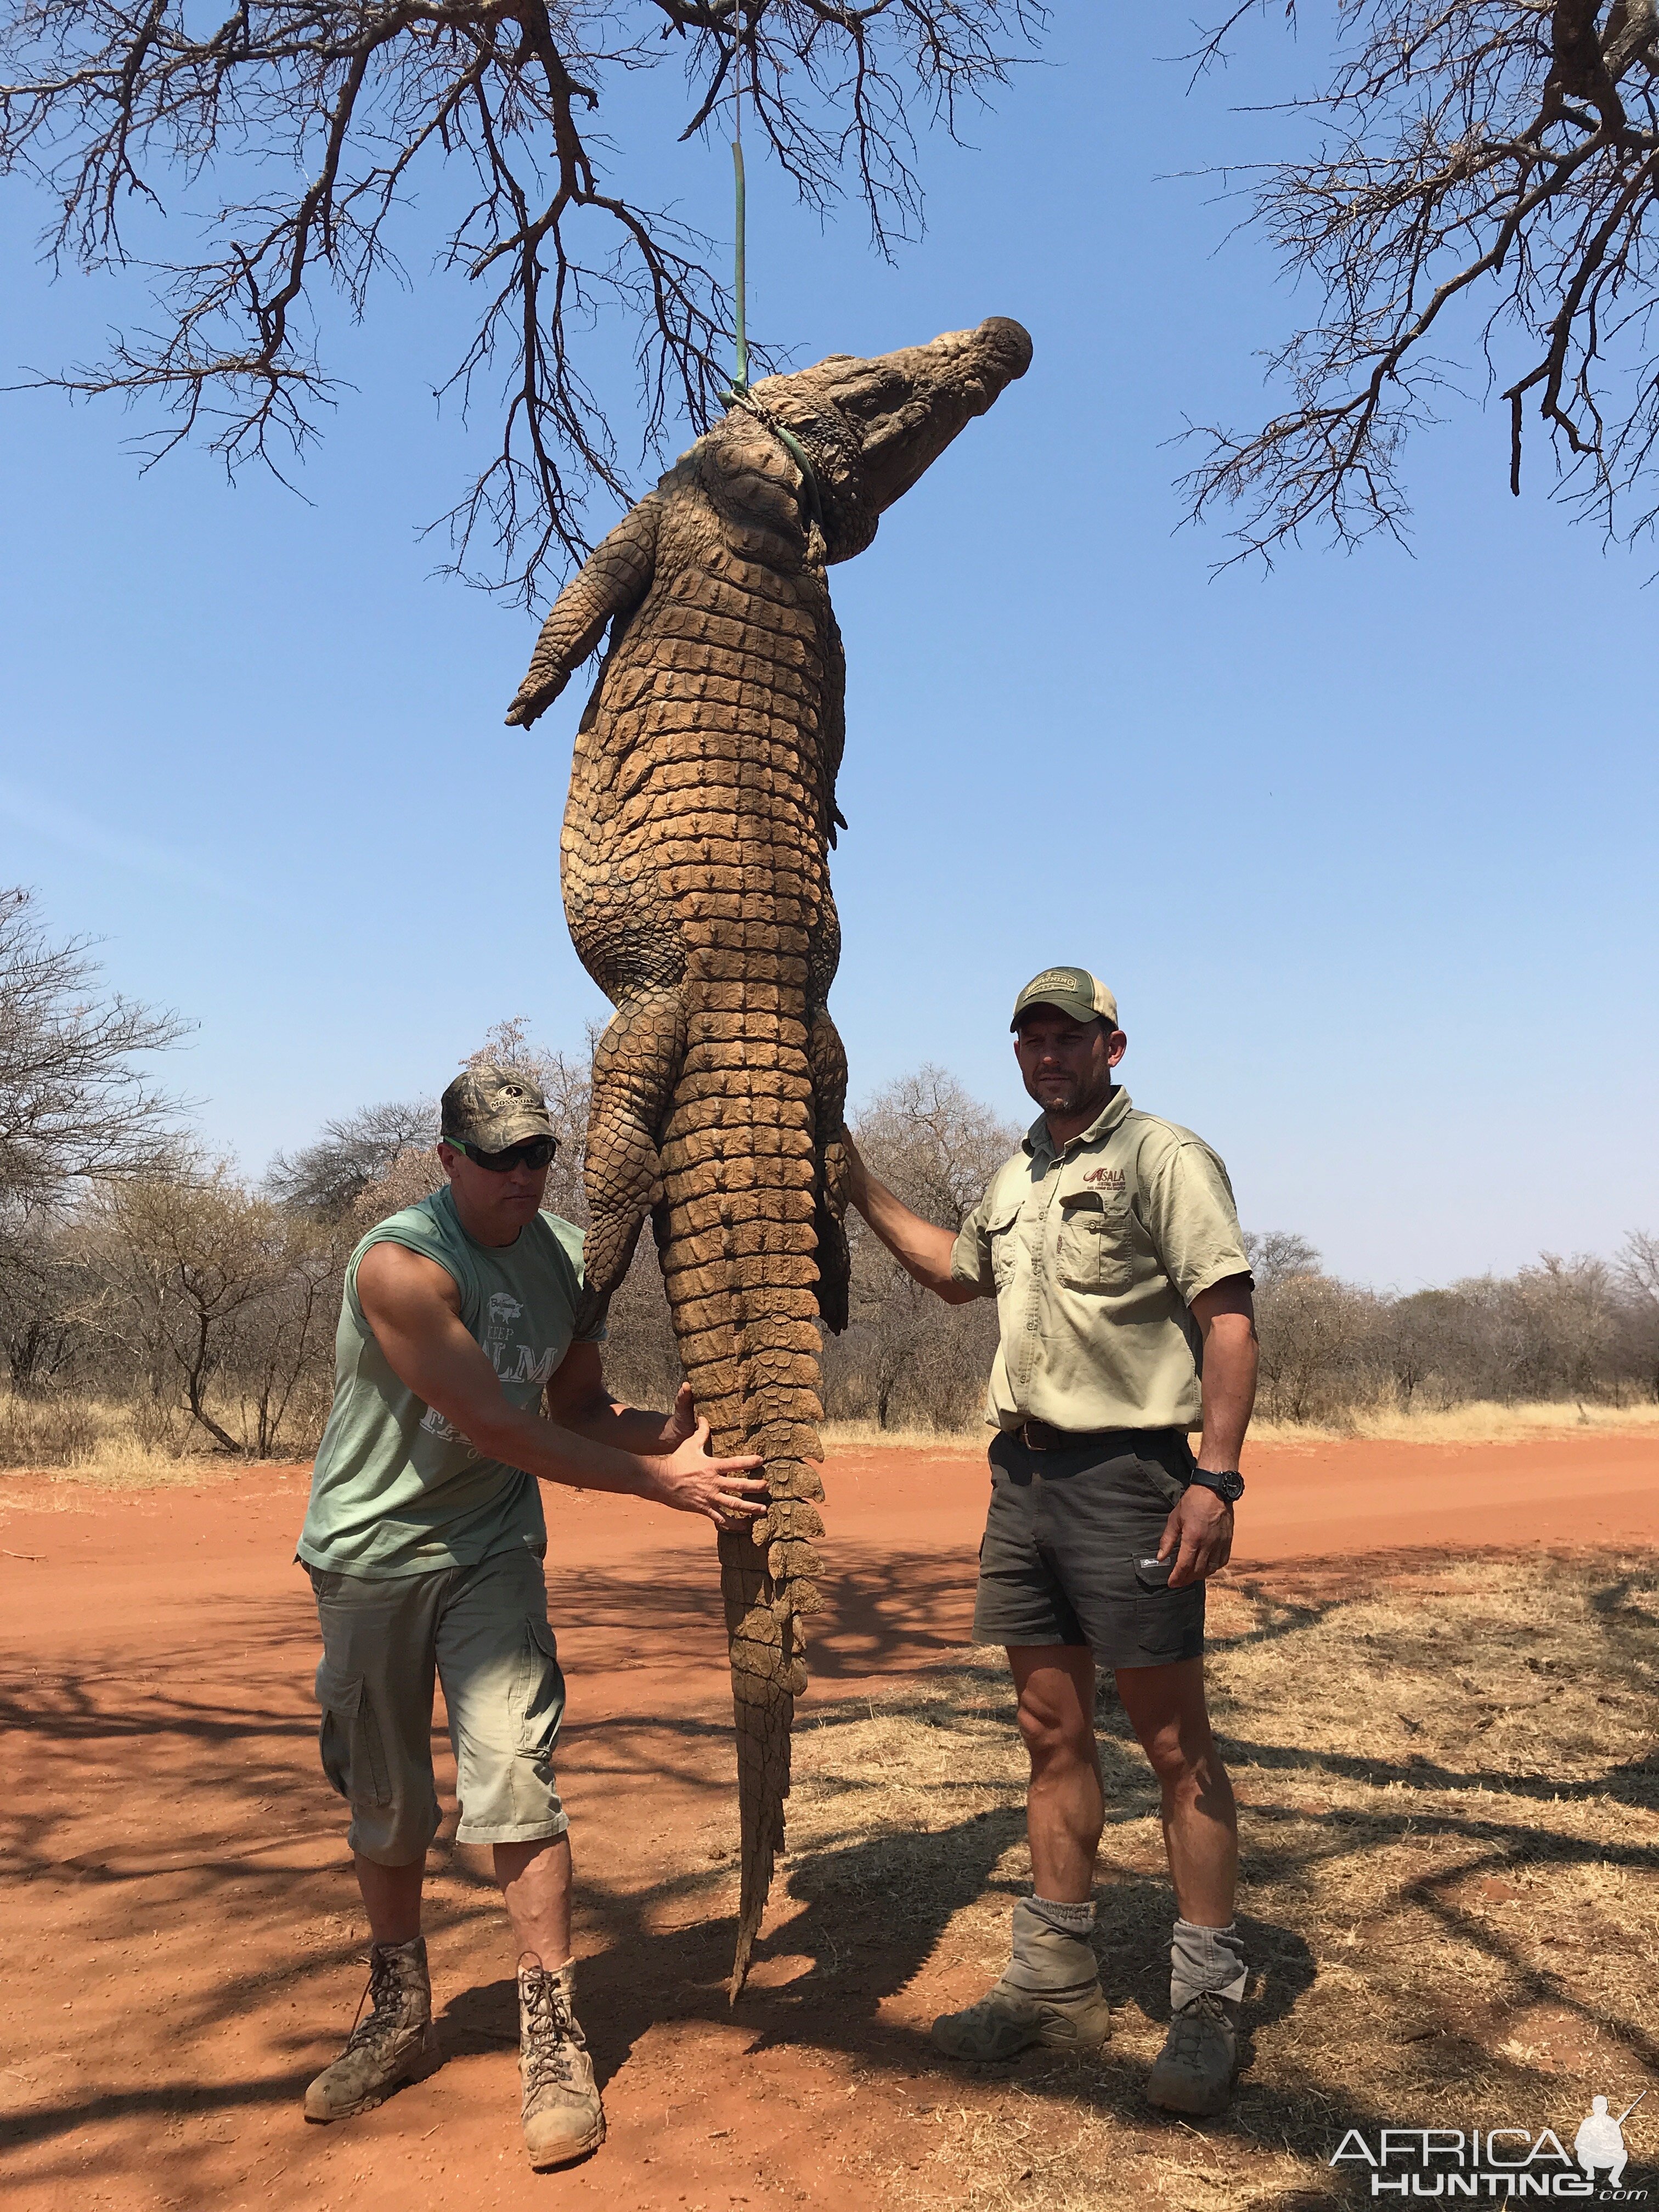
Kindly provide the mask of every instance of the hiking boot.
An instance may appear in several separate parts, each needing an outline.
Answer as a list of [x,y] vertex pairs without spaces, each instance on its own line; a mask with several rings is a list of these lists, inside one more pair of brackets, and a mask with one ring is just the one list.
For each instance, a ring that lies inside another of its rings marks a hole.
[[432,2073],[442,2061],[432,2016],[425,1941],[418,1938],[402,1945],[374,1944],[371,1946],[368,2016],[356,2021],[342,2054],[309,2084],[303,2108],[307,2121],[327,2123],[351,2117],[375,2107],[399,2085]]
[[1238,2072],[1237,2045],[1239,2004],[1217,1993],[1205,1991],[1175,2012],[1165,2044],[1148,2077],[1146,2093],[1150,2102],[1169,2111],[1199,2116],[1219,2115],[1228,2104]]
[[1081,1936],[1063,1933],[1042,1920],[1032,1900],[1021,1899],[1015,1905],[1012,1954],[1008,1969],[984,1998],[962,2011],[936,2018],[930,2033],[934,2046],[949,2057],[983,2063],[1005,2059],[1033,2045],[1080,2052],[1099,2049],[1110,2037],[1110,2015],[1091,1945]]
[[519,1972],[524,2137],[531,2166],[539,2172],[567,2164],[597,2148],[605,2137],[605,2121],[584,2034],[574,2013],[574,1961],[555,1971],[544,1970],[538,1961],[521,1962]]

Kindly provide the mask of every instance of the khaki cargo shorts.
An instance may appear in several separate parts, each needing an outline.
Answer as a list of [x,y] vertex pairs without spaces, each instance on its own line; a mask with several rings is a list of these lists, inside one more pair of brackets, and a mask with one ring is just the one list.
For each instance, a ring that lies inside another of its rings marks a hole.
[[552,1839],[568,1828],[552,1765],[565,1698],[539,1559],[523,1548],[499,1553],[476,1565],[389,1579],[369,1579],[310,1567],[325,1648],[315,1680],[322,1766],[331,1786],[352,1808],[348,1841],[352,1850],[380,1865],[407,1865],[421,1859],[441,1825],[430,1748],[434,1678],[442,1685],[456,1760],[461,1816],[457,1841],[485,1844]]
[[1186,1433],[1167,1430],[1100,1431],[1068,1448],[1034,1452],[1014,1431],[1000,1433],[989,1447],[992,1492],[981,1555],[974,1628],[975,1642],[1015,1647],[1088,1645],[1099,1666],[1116,1670],[1163,1665],[1200,1657],[1204,1649],[1206,1588],[1202,1581],[1170,1589],[1171,1559],[1159,1562],[1157,1553],[1170,1512],[1188,1486],[1194,1463]]

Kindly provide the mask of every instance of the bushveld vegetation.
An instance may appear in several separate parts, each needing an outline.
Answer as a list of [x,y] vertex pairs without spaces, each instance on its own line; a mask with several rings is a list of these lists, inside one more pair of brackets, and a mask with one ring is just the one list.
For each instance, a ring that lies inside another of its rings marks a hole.
[[[85,945],[51,941],[23,894],[0,905],[0,1466],[43,1466],[196,1454],[296,1457],[313,1449],[329,1405],[342,1278],[352,1249],[368,1225],[429,1193],[441,1182],[434,1101],[386,1102],[328,1124],[309,1144],[276,1158],[258,1187],[191,1136],[185,1115],[144,1073],[148,1059],[179,1034],[172,1018],[100,993]],[[1344,1424],[1364,1414],[1547,1401],[1626,1407],[1659,1402],[1659,1236],[1633,1231],[1615,1260],[1547,1255],[1517,1273],[1394,1297],[1335,1280],[1305,1239],[1279,1231],[1250,1237],[1262,1346],[1261,1414],[1273,1422]],[[995,1315],[988,1303],[949,1309],[917,1287],[855,1220],[850,1327],[823,1347],[826,1416],[884,1431],[973,1429],[994,1345]],[[877,1092],[854,1117],[854,1135],[871,1168],[921,1213],[951,1226],[964,1218],[1020,1133],[931,1066]],[[617,1394],[636,1402],[665,1403],[680,1370],[648,1235],[611,1310],[606,1371]],[[517,1021],[491,1030],[479,1048],[538,1072],[561,1139],[546,1202],[580,1224],[589,1053],[540,1050]]]

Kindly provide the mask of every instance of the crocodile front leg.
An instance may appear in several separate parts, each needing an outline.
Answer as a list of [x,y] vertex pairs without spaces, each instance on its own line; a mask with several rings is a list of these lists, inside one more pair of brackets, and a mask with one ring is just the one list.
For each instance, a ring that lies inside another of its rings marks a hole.
[[628,1269],[645,1215],[664,1198],[658,1149],[659,1133],[684,1061],[686,1018],[678,988],[643,991],[623,1000],[595,1052],[584,1175],[590,1218],[584,1242],[584,1294],[575,1325],[580,1334],[598,1324]]
[[655,492],[637,504],[599,544],[582,568],[561,593],[544,622],[530,665],[504,718],[508,726],[529,727],[561,694],[574,669],[595,650],[609,623],[623,622],[642,600],[653,580],[662,501]]

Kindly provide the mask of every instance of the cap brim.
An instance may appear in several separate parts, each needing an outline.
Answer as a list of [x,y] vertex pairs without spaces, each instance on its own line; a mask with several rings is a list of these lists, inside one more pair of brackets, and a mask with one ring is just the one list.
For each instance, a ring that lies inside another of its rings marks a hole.
[[555,1133],[547,1116],[531,1114],[491,1123],[486,1141],[484,1135],[443,1130],[441,1142],[474,1144],[484,1151],[499,1152],[536,1138],[555,1138]]
[[1081,1025],[1086,1025],[1103,1017],[1092,1004],[1079,998],[1066,994],[1045,994],[1017,1007],[1010,1025],[1012,1033],[1033,1012],[1042,1007],[1050,1007],[1063,1013]]

